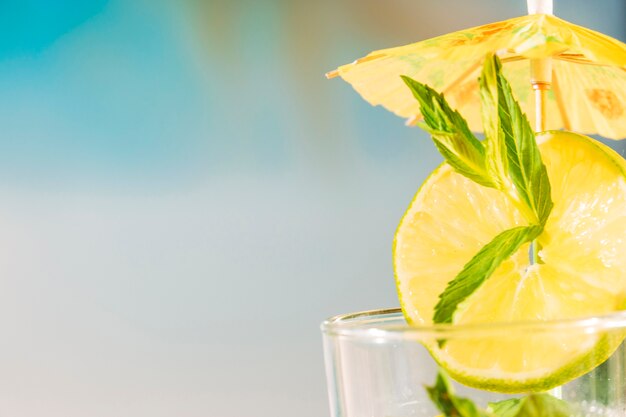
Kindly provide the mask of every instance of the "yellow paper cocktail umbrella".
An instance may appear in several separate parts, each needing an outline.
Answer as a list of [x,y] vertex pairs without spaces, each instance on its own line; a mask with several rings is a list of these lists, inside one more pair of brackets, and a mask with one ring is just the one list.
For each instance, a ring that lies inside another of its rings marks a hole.
[[444,93],[451,106],[459,111],[467,120],[471,129],[479,132],[482,128],[478,79],[484,59],[487,54],[497,53],[503,63],[504,71],[522,108],[538,131],[561,128],[587,134],[598,134],[607,138],[618,139],[626,137],[626,44],[595,31],[567,22],[552,15],[552,0],[528,0],[529,15],[456,32],[404,46],[375,51],[362,58],[328,73],[329,78],[339,76],[352,85],[363,98],[374,105],[381,105],[397,115],[408,119],[408,125],[420,120],[419,105],[399,76],[406,75]]

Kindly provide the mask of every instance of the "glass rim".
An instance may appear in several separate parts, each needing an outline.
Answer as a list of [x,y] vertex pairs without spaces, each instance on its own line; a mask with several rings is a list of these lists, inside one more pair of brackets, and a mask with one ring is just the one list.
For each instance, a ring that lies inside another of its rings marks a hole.
[[[444,324],[422,325],[410,325],[404,319],[401,308],[385,308],[387,309],[371,310],[337,315],[324,320],[320,326],[324,335],[363,339],[376,339],[395,340],[432,338],[441,339],[480,337],[506,332],[533,334],[574,331],[592,334],[619,329],[626,330],[626,310],[616,312],[603,315],[595,315],[564,319],[540,321],[521,321],[471,324],[462,325]],[[402,319],[402,323],[398,323],[398,319]]]

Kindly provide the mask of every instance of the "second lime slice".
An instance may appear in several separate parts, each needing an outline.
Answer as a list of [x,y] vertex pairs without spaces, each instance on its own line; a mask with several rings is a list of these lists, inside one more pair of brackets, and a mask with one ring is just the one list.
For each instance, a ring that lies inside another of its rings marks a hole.
[[[612,150],[591,138],[567,132],[549,132],[538,138],[552,187],[553,210],[543,233],[538,239],[540,263],[529,265],[528,244],[502,264],[486,282],[460,305],[453,318],[454,325],[569,319],[615,312],[623,306],[626,287],[626,192],[626,162]],[[465,178],[444,164],[428,178],[416,195],[400,224],[394,241],[394,267],[400,300],[405,316],[411,324],[432,325],[433,310],[447,284],[480,249],[502,231],[527,224],[513,205],[499,191],[483,187]],[[438,361],[453,377],[470,386],[503,392],[541,391],[559,385],[588,371],[603,362],[623,339],[595,334],[585,339],[545,335],[505,335],[482,338],[473,343],[448,341],[440,347],[436,343],[428,347]]]

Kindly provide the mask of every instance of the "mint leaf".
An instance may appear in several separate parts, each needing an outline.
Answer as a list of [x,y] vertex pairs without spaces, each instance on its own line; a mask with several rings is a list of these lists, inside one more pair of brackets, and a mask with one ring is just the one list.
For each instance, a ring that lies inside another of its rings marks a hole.
[[453,388],[446,374],[440,369],[434,386],[430,387],[426,387],[429,396],[438,409],[442,412],[445,417],[487,417],[490,415],[479,408],[469,399],[458,397],[454,394]]
[[507,400],[489,404],[489,409],[496,417],[572,417],[576,415],[571,404],[547,394],[531,394],[526,397]]
[[484,146],[486,150],[487,170],[491,177],[495,178],[499,189],[503,189],[507,187],[508,183],[508,158],[504,133],[501,127],[499,113],[498,72],[497,61],[490,57],[486,57],[479,80],[481,103],[481,111],[485,136]]
[[406,76],[401,76],[420,104],[420,109],[425,121],[419,125],[430,133],[435,144],[448,163],[459,173],[484,186],[495,188],[496,184],[494,180],[489,174],[487,170],[486,153],[483,145],[471,132],[466,122],[458,112],[451,109],[443,96],[431,88]]
[[[551,189],[546,168],[542,161],[538,146],[535,139],[535,135],[525,115],[514,98],[510,85],[502,73],[500,60],[494,55],[486,59],[491,62],[485,65],[494,66],[497,83],[498,115],[500,128],[504,135],[509,176],[513,183],[517,193],[525,204],[532,212],[535,217],[534,223],[545,225],[553,205],[551,198]],[[496,142],[501,146],[499,139],[490,140]],[[486,77],[485,82],[489,81]]]
[[499,417],[512,417],[516,416],[519,412],[522,406],[521,402],[524,398],[513,398],[493,403],[489,403],[488,410],[494,414]]
[[433,319],[434,323],[452,323],[453,316],[459,304],[468,297],[482,285],[485,280],[489,278],[498,266],[518,250],[522,244],[532,241],[541,233],[543,227],[535,226],[522,226],[507,230],[499,234],[479,251],[464,267],[462,271],[449,283],[444,291],[439,297],[439,301],[435,307],[435,311]]

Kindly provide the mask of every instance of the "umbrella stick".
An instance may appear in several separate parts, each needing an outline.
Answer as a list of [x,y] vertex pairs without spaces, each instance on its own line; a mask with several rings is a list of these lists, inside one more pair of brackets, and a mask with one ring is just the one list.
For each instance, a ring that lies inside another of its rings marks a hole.
[[[531,59],[531,84],[535,93],[535,132],[543,132],[546,128],[545,124],[546,116],[545,112],[546,92],[550,89],[552,72],[552,63],[551,58],[545,58],[541,59]],[[527,4],[528,14],[544,14],[553,15],[553,0],[527,0]]]
[[[552,62],[551,58],[531,60],[531,84],[533,88],[535,96],[535,132],[541,132],[546,130],[546,101],[547,91],[551,88],[552,78]],[[533,14],[537,13],[544,14],[553,14],[553,0],[527,0],[528,10],[529,14]],[[530,245],[529,253],[530,263],[536,265],[539,261],[539,246],[536,240],[533,240]],[[549,391],[550,394],[559,399],[563,398],[561,387],[556,387]]]
[[545,120],[546,122],[546,110],[545,105],[546,99],[546,95],[550,85],[539,84],[535,84],[533,87],[535,95],[535,132],[539,133],[546,130]]

